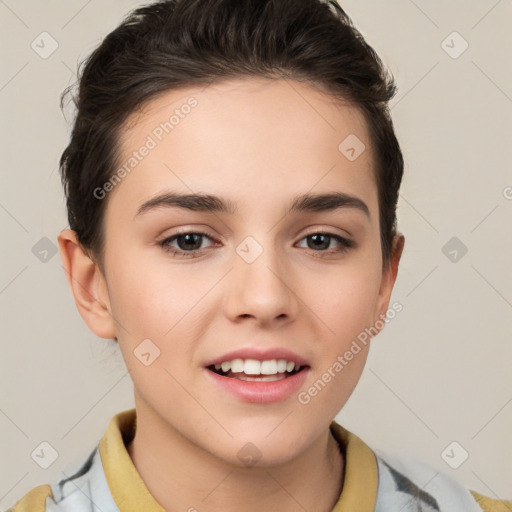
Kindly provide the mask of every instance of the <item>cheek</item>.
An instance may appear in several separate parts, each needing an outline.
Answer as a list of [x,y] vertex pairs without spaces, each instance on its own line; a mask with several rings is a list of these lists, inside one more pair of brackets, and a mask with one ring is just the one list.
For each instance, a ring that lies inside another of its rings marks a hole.
[[180,271],[162,263],[136,265],[128,261],[116,267],[111,278],[112,285],[111,304],[113,313],[123,324],[133,337],[163,337],[167,332],[170,337],[174,325],[189,313],[200,300],[208,286],[208,282],[204,283],[193,273]]
[[322,321],[324,335],[318,337],[318,343],[323,345],[319,352],[319,363],[311,380],[311,386],[306,391],[305,402],[313,404],[317,408],[334,416],[343,406],[355,388],[363,370],[368,354],[371,338],[366,330],[372,326],[380,283],[380,276],[374,261],[368,258],[367,265],[361,257],[358,263],[341,268],[324,281],[323,294],[315,287],[307,294],[311,301],[317,301],[319,314]]
[[[170,272],[158,265],[135,265],[128,258],[111,273],[112,291],[111,298],[112,312],[118,324],[119,344],[126,366],[137,389],[150,402],[154,396],[159,396],[159,390],[165,389],[166,393],[159,397],[163,400],[181,397],[182,390],[177,382],[182,382],[188,370],[192,343],[186,343],[189,335],[186,331],[195,310],[191,311],[204,293],[177,271]],[[133,272],[128,269],[139,268]]]
[[[203,326],[212,306],[207,293],[220,278],[213,272],[200,272],[182,269],[177,264],[172,267],[166,261],[142,265],[133,264],[133,259],[126,259],[113,270],[110,277],[112,313],[118,325],[117,329],[120,347],[127,366],[135,381],[142,385],[149,373],[156,382],[169,382],[168,370],[182,381],[185,379],[189,366],[195,364],[193,356],[197,343],[201,338]],[[144,367],[137,356],[149,352],[152,358],[154,353],[159,355],[149,367]],[[135,273],[129,270],[134,268],[139,268]]]
[[342,348],[343,344],[350,340],[371,324],[373,320],[380,282],[376,273],[366,267],[356,265],[344,268],[325,277],[321,282],[317,282],[317,286],[307,285],[307,302],[323,322],[326,334],[326,339],[331,339]]

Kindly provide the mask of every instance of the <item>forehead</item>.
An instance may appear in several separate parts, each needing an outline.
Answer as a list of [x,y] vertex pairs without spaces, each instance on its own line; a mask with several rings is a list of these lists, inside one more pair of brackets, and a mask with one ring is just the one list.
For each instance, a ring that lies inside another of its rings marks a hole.
[[117,202],[116,195],[133,204],[134,211],[144,199],[166,188],[190,192],[204,191],[221,195],[223,191],[236,189],[238,197],[266,202],[315,189],[342,189],[346,192],[366,196],[368,203],[376,200],[373,156],[367,127],[362,113],[354,104],[340,101],[306,84],[286,79],[273,80],[257,78],[224,81],[205,87],[195,87],[167,91],[130,116],[120,136],[118,167],[124,166],[128,171],[111,193],[110,201]]

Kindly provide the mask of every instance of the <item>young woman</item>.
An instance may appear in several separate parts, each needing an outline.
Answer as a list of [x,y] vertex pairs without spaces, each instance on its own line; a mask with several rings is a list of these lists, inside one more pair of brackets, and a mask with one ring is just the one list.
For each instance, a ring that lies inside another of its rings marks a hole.
[[116,415],[88,460],[64,481],[32,489],[12,510],[49,511],[285,511],[343,512],[504,510],[506,503],[489,500],[440,475],[423,489],[434,471],[418,462],[397,460],[376,452],[333,420],[354,390],[365,364],[371,340],[395,306],[389,303],[405,238],[397,231],[395,211],[404,164],[387,106],[396,89],[380,60],[336,3],[317,0],[169,0],[138,8],[94,50],[81,72],[77,100],[78,109],[71,140],[60,160],[70,227],[59,235],[60,252],[79,312],[90,329],[99,337],[117,340],[134,385],[136,408]]

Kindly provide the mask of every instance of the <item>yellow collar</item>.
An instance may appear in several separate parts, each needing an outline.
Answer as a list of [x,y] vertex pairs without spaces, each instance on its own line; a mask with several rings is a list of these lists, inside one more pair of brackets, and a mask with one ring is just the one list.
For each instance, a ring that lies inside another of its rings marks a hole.
[[345,460],[345,472],[344,483],[341,495],[332,512],[374,512],[376,503],[378,482],[378,471],[376,458],[372,450],[358,437],[344,428],[333,420],[329,428],[338,442],[344,454]]
[[[166,512],[149,492],[137,471],[125,446],[134,438],[136,427],[136,409],[129,409],[116,414],[111,420],[99,445],[99,450],[107,481],[114,500],[121,512],[126,512],[130,510],[144,510],[144,512]],[[333,421],[330,426],[331,432],[340,445],[345,458],[345,478],[342,493],[332,512],[373,512],[375,507],[377,491],[378,477],[376,460],[372,451],[362,440]]]

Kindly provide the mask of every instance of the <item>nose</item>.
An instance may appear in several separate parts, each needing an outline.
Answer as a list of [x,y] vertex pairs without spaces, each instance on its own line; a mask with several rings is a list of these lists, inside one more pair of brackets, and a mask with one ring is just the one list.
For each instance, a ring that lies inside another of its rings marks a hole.
[[[279,255],[275,249],[261,246],[256,248],[253,244],[240,248],[234,256],[234,265],[228,275],[227,288],[224,298],[224,306],[225,314],[234,322],[239,322],[243,319],[251,320],[263,326],[269,326],[275,323],[283,324],[293,320],[297,314],[299,305],[294,284],[292,271],[283,259],[283,255]],[[245,256],[257,250],[262,252],[253,260]],[[246,247],[250,247],[248,251],[244,252]]]

